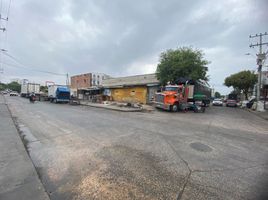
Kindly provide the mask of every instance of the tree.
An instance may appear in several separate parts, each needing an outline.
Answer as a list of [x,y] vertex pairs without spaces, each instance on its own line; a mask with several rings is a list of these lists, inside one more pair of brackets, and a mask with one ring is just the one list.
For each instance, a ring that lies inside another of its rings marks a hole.
[[13,91],[15,91],[20,92],[21,90],[21,85],[19,83],[15,82],[10,82],[12,83],[7,84],[7,88]]
[[221,94],[220,93],[216,91],[215,94],[215,98],[221,98]]
[[0,84],[0,91],[5,90],[7,86],[5,85],[7,84],[1,83]]
[[257,75],[252,72],[248,70],[244,70],[246,71],[242,71],[235,74],[230,75],[230,76],[225,78],[224,85],[228,86],[226,87],[231,87],[231,86],[236,90],[242,91],[245,95],[245,98],[248,99],[248,94],[251,88],[252,90],[254,86],[257,82]]
[[182,47],[174,50],[170,49],[161,53],[160,58],[160,62],[157,67],[156,74],[158,79],[162,85],[166,85],[168,81],[169,82],[175,82],[179,77],[189,78],[195,80],[199,80],[199,79],[207,81],[208,77],[207,73],[208,69],[207,65],[210,63],[204,59],[204,55],[202,51],[197,49],[194,49],[190,47]]
[[45,93],[49,92],[48,91],[48,87],[46,86],[40,86],[40,91],[41,91]]

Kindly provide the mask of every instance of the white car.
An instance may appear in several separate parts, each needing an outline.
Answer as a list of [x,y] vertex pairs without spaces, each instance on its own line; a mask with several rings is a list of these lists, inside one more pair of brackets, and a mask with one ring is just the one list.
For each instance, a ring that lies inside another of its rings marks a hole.
[[12,91],[11,93],[10,91],[10,96],[18,96],[18,92]]
[[223,106],[223,101],[220,99],[214,99],[212,103],[213,106]]

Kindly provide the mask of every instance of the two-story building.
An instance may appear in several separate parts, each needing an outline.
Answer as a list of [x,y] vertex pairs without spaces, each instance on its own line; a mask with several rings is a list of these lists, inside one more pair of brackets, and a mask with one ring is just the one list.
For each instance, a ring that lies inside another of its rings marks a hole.
[[103,80],[109,77],[109,76],[103,73],[84,73],[86,74],[82,74],[71,76],[71,88],[70,86],[71,91],[71,95],[72,95],[79,98],[80,99],[89,99],[91,94],[92,94],[92,91],[102,86],[102,84]]

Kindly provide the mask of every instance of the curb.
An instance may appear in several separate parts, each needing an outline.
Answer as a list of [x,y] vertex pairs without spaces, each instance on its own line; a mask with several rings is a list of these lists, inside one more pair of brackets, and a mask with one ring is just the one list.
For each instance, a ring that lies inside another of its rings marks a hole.
[[81,104],[79,105],[86,106],[97,108],[111,110],[121,112],[141,112],[144,110],[142,109],[138,109],[128,110],[124,110],[115,108],[107,107],[102,107],[91,105]]
[[21,136],[19,128],[18,130],[18,125],[16,121],[14,116],[13,116],[11,111],[6,100],[5,96],[3,96],[4,100],[4,104],[5,104],[10,115],[12,121],[16,129],[18,135],[21,140],[22,143],[27,154],[29,159],[30,159],[31,164],[33,167],[33,168],[38,180],[40,181],[41,187],[42,187],[44,192],[46,195],[48,200],[50,200],[50,197],[47,191],[44,186],[42,181],[40,177],[40,175],[36,169],[36,168],[30,155],[29,154],[27,147],[25,144],[25,140],[24,142],[22,137]]
[[[266,117],[263,116],[258,114],[257,111],[253,111],[249,109],[245,109],[249,112],[252,113],[256,116],[258,116],[258,117],[268,121],[268,116]],[[267,112],[266,110],[265,112]]]

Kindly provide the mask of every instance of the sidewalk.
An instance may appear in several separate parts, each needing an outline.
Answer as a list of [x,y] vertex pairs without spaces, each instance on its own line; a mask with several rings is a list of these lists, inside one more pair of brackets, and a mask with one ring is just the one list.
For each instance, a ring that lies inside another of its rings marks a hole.
[[80,101],[80,104],[83,105],[89,106],[92,107],[107,109],[112,110],[124,112],[139,112],[143,110],[141,108],[125,107],[121,107],[114,105],[107,104],[93,103],[85,101]]
[[28,200],[32,199],[39,200],[49,200],[49,198],[43,187],[43,186],[39,179],[35,169],[26,151],[19,135],[10,114],[6,104],[2,95],[0,95],[0,153],[0,199],[7,200]]
[[251,109],[248,109],[249,112],[253,113],[258,116],[266,120],[268,120],[268,111],[266,110],[265,112],[261,112],[255,111]]

